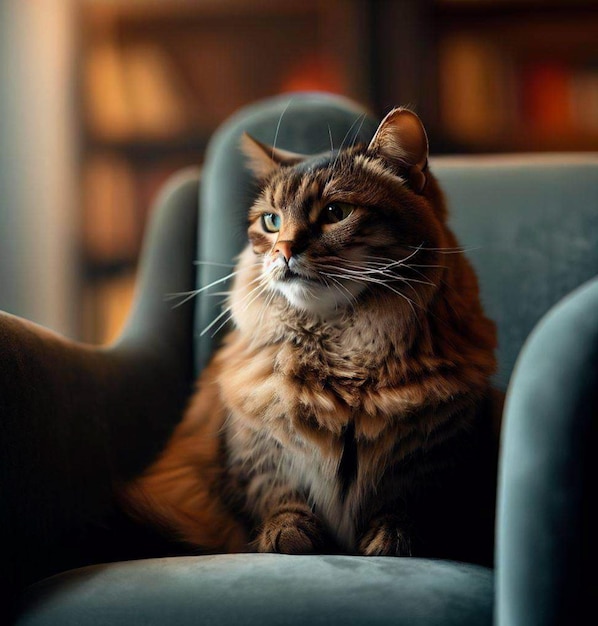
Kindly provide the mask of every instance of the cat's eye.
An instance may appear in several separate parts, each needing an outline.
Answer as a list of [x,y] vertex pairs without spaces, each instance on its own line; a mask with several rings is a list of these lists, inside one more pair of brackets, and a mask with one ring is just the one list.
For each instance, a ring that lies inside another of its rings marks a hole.
[[281,219],[279,215],[272,213],[264,213],[261,217],[262,225],[265,231],[273,233],[274,232],[279,232],[281,224]]
[[326,206],[322,215],[325,223],[335,223],[340,222],[348,218],[353,212],[355,208],[353,205],[345,203],[333,203]]

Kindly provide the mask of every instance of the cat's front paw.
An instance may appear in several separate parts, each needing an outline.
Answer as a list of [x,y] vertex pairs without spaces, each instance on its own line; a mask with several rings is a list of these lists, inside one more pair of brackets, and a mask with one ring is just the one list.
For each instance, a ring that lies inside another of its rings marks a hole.
[[409,536],[405,529],[405,524],[399,517],[392,515],[384,515],[371,521],[369,527],[360,539],[358,546],[359,553],[366,556],[411,556],[411,541]]
[[292,554],[303,554],[316,553],[323,548],[325,541],[325,533],[322,524],[312,513],[302,509],[293,509],[279,510],[263,524],[255,543],[258,552]]

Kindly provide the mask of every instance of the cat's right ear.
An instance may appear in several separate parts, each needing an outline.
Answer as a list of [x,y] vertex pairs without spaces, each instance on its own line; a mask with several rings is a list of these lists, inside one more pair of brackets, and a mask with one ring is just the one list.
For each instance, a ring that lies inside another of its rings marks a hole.
[[295,153],[270,146],[259,141],[244,131],[241,140],[241,148],[243,152],[248,159],[248,164],[250,168],[258,178],[265,178],[276,169],[283,165],[294,165],[306,159],[306,155]]
[[407,167],[409,182],[416,193],[422,193],[425,187],[427,179],[426,172],[428,164],[428,139],[423,125],[419,117],[413,112],[405,108],[395,108],[383,119],[372,140],[368,149],[379,154],[392,163],[397,163],[401,167]]

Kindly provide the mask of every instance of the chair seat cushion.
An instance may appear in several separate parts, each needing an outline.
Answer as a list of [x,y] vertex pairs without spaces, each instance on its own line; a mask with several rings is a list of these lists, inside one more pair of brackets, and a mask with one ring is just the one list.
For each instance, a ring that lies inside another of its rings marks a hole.
[[322,624],[365,625],[387,624],[417,626],[422,624],[476,626],[492,623],[493,591],[493,571],[479,566],[429,559],[338,556],[301,556],[245,554],[162,558],[97,565],[69,571],[44,580],[30,587],[25,596],[25,606],[17,622],[18,626],[119,625],[248,625],[303,624],[311,626]]

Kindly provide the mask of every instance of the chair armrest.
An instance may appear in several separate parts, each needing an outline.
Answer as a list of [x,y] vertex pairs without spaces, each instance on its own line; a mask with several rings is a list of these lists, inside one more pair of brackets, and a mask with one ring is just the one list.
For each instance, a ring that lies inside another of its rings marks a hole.
[[552,309],[538,325],[525,345],[518,361],[507,397],[499,477],[499,507],[497,529],[497,623],[503,625],[547,626],[552,624],[583,623],[584,610],[595,610],[588,606],[592,581],[596,582],[596,513],[590,507],[590,491],[595,492],[598,452],[597,422],[598,414],[598,279],[594,279],[577,290]]
[[80,557],[67,548],[76,545],[83,527],[106,514],[111,506],[114,485],[142,470],[154,457],[181,416],[192,383],[192,305],[176,308],[164,298],[166,293],[193,290],[199,181],[197,172],[185,172],[170,183],[156,202],[140,265],[140,277],[133,311],[120,339],[111,347],[94,347],[73,342],[23,319],[0,312],[0,537],[3,581],[15,587],[69,566]]

